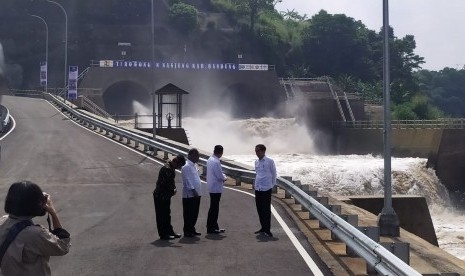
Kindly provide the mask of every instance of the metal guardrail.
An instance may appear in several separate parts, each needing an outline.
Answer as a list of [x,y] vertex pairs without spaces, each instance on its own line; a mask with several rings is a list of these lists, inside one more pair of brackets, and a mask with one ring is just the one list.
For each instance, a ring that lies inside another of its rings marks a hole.
[[[465,121],[464,117],[459,119],[449,119],[427,120],[391,120],[391,128],[396,129],[465,129]],[[333,122],[333,127],[340,128],[367,129],[384,129],[384,121],[357,121],[349,122],[345,122]]]
[[[350,248],[376,270],[383,275],[403,275],[407,276],[422,275],[390,252],[382,246],[371,239],[337,215],[333,213],[315,199],[304,192],[291,182],[278,176],[277,183],[278,187],[284,189],[288,192],[305,208],[315,217],[319,220]],[[171,144],[160,141],[156,141],[133,132],[120,128],[87,115],[81,113],[66,105],[57,97],[48,93],[44,97],[59,106],[73,118],[92,129],[104,131],[108,134],[122,138],[126,138],[127,145],[132,140],[137,148],[141,143],[146,148],[151,147],[164,152],[166,157],[170,154],[186,154],[189,147]],[[242,179],[255,179],[255,171],[242,168],[233,162],[224,161],[222,166],[224,173],[236,179],[236,184],[240,183]],[[200,155],[199,165],[205,167],[209,156],[205,154]]]

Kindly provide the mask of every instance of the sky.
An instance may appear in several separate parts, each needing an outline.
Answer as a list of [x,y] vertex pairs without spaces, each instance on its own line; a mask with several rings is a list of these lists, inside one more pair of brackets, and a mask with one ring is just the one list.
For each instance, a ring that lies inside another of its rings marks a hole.
[[[446,67],[461,69],[465,67],[465,0],[390,0],[389,5],[389,21],[394,30],[395,37],[401,38],[408,34],[414,35],[417,46],[415,53],[423,57],[425,61],[421,68],[431,70],[440,70]],[[302,15],[307,14],[308,19],[322,9],[333,15],[342,13],[357,20],[361,21],[370,29],[379,31],[383,24],[383,0],[283,0],[275,6],[280,11],[294,10]]]

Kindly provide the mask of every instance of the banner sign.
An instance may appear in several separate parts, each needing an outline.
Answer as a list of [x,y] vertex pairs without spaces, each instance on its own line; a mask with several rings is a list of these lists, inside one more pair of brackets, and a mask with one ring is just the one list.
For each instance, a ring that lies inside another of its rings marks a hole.
[[69,66],[68,85],[68,99],[77,99],[77,90],[78,70],[78,66]]
[[[156,69],[192,69],[215,70],[237,70],[237,65],[233,63],[184,63],[162,62],[155,62],[153,67]],[[152,68],[152,63],[147,61],[113,61],[113,67],[136,68]]]
[[231,70],[254,71],[269,71],[269,64],[247,64],[225,63],[192,63],[160,62],[154,62],[152,67],[152,62],[148,61],[132,61],[110,60],[101,60],[97,63],[99,67],[106,67],[129,68],[143,68],[166,69],[174,69],[215,70]]
[[239,64],[239,70],[259,71],[268,71],[268,64]]
[[40,62],[40,85],[45,87],[46,85],[47,87],[47,63],[45,62]]
[[100,60],[99,63],[100,67],[113,67],[113,61],[111,60]]

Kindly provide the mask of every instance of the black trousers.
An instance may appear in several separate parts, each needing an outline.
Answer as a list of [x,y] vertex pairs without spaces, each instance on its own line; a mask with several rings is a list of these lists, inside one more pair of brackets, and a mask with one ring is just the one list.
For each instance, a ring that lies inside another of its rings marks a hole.
[[210,207],[208,212],[207,225],[207,231],[218,230],[219,228],[217,221],[218,220],[219,210],[219,204],[221,196],[221,193],[210,193]]
[[185,198],[182,199],[183,207],[184,226],[183,228],[184,234],[191,234],[196,232],[195,225],[197,221],[198,217],[200,202],[201,197],[197,197]]
[[160,237],[172,235],[175,233],[171,224],[171,215],[170,217],[171,209],[170,211],[171,198],[166,199],[162,199],[153,195],[154,201],[156,218],[157,228]]
[[256,206],[261,226],[261,229],[266,232],[270,232],[271,216],[271,197],[272,189],[270,189],[266,191],[259,191],[255,190],[255,198]]

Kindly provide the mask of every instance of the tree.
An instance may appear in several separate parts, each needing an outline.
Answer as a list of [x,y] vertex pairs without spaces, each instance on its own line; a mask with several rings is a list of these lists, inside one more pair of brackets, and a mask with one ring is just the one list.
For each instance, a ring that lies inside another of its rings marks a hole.
[[311,18],[309,26],[304,29],[303,34],[303,53],[304,63],[308,64],[314,74],[319,75],[329,75],[336,77],[343,75],[351,75],[357,79],[368,80],[372,79],[376,77],[376,71],[371,56],[371,49],[368,40],[372,32],[365,27],[361,22],[342,14],[331,15],[323,10]]
[[182,3],[176,3],[171,6],[169,13],[170,20],[177,29],[181,32],[186,34],[198,27],[198,10],[194,6]]
[[419,85],[420,89],[425,95],[429,96],[433,104],[439,107],[446,114],[453,117],[465,117],[465,69],[458,70],[451,68],[444,68],[443,70],[437,71],[432,71],[424,70],[418,71],[415,75],[416,81]]

